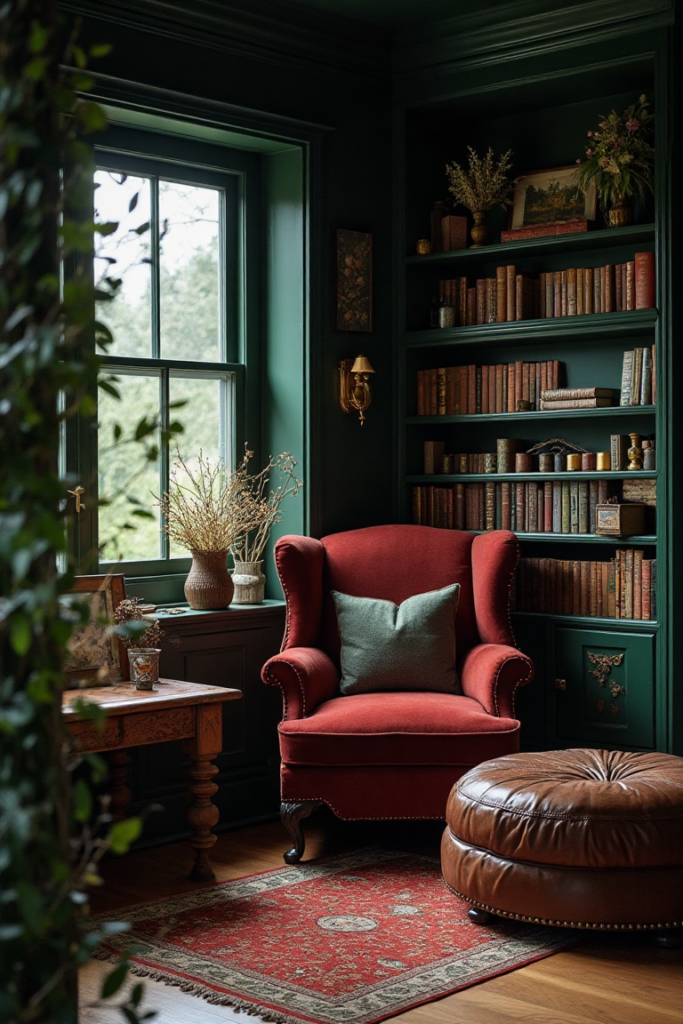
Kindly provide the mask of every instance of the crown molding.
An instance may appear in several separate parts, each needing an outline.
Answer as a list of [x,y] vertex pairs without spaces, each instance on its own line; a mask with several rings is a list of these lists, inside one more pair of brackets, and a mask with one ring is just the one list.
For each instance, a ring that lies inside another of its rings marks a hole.
[[490,9],[484,8],[395,36],[392,56],[395,82],[402,84],[414,75],[424,75],[440,67],[500,60],[505,54],[514,52],[516,57],[529,56],[566,46],[598,42],[603,39],[644,32],[672,24],[674,19],[674,0],[583,0],[558,4],[543,0],[514,0],[514,2]]
[[382,31],[350,19],[296,6],[277,0],[252,0],[241,6],[221,0],[106,0],[59,0],[59,10],[93,20],[115,23],[128,28],[182,41],[282,68],[327,76],[351,72],[374,83],[389,86],[391,66],[391,38]]

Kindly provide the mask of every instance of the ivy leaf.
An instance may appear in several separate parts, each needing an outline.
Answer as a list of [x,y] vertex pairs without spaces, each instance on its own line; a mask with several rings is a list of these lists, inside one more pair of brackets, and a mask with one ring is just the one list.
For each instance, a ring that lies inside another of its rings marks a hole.
[[125,980],[129,969],[129,962],[124,960],[116,966],[104,980],[101,990],[101,998],[105,999],[109,998],[119,991]]
[[115,853],[122,854],[127,852],[131,843],[140,836],[142,828],[142,819],[134,817],[115,823],[112,827],[109,837],[109,845],[111,850]]
[[74,817],[77,822],[82,823],[86,822],[89,818],[92,811],[92,794],[90,788],[83,779],[77,779],[73,788],[73,799]]

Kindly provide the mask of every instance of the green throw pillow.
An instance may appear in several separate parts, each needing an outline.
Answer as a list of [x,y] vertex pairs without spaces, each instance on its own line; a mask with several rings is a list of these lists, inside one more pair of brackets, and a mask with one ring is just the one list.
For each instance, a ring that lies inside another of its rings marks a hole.
[[454,584],[445,588],[412,596],[398,606],[391,601],[352,596],[333,591],[341,643],[341,693],[345,695],[378,691],[408,691],[425,690],[456,693],[460,692],[456,669],[456,646],[455,621],[461,585]]

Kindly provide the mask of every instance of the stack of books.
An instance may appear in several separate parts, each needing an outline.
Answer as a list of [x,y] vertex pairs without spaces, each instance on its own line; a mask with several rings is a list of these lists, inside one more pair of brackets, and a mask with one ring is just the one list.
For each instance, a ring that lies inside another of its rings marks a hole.
[[593,387],[579,387],[577,388],[564,388],[541,390],[540,410],[585,409],[611,406],[618,392],[611,388]]

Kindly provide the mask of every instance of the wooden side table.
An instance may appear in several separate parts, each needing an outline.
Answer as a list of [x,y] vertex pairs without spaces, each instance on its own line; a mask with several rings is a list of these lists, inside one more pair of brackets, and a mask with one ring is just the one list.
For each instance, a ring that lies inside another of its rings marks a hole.
[[[193,831],[189,842],[197,853],[190,878],[201,881],[216,880],[207,853],[217,840],[211,830],[219,821],[219,811],[211,801],[218,788],[212,780],[219,769],[212,763],[222,749],[222,702],[242,698],[241,690],[169,679],[160,679],[153,691],[136,690],[131,683],[64,691],[63,711],[68,729],[75,739],[78,750],[85,752],[108,752],[111,756],[112,809],[114,813],[123,811],[130,797],[125,781],[128,758],[125,748],[177,739],[191,759],[189,789],[193,799],[186,816]],[[108,717],[99,729],[72,706],[79,699],[87,703],[96,703],[105,709]]]

